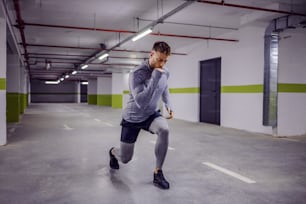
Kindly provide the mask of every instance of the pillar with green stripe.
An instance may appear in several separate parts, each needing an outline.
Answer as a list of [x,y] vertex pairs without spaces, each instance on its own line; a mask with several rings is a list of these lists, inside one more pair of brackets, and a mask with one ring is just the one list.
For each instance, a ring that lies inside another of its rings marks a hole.
[[7,64],[8,68],[7,69],[7,82],[6,86],[7,90],[6,95],[6,103],[7,105],[6,110],[6,114],[7,122],[19,122],[19,117],[22,111],[22,106],[21,102],[23,101],[21,98],[21,93],[20,89],[21,85],[21,74],[22,68],[17,54],[9,54],[7,58]]
[[7,133],[6,112],[6,81],[7,51],[7,42],[6,35],[7,37],[6,24],[6,20],[0,16],[0,146],[6,145],[7,141]]
[[87,101],[89,105],[97,105],[97,79],[90,79],[88,80],[87,97]]
[[112,98],[111,91],[112,87],[111,86],[112,84],[111,77],[98,77],[97,80],[97,105],[100,106],[111,106],[112,104]]
[[[112,76],[112,99],[111,104],[112,102],[112,108],[117,108],[119,109],[123,107],[123,94],[125,79],[128,79],[128,73],[113,73]],[[127,84],[127,81],[126,82]]]

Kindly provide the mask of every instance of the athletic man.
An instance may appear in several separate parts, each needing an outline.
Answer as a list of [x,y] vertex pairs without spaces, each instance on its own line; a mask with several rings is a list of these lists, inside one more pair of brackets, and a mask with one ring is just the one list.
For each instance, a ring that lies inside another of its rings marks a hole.
[[132,158],[134,149],[134,145],[141,129],[145,130],[157,135],[157,139],[155,147],[156,165],[153,176],[153,183],[157,186],[163,189],[169,189],[170,185],[163,175],[162,167],[165,159],[168,147],[168,137],[169,133],[167,120],[162,116],[158,110],[158,105],[161,97],[169,114],[168,120],[174,116],[169,101],[169,92],[167,82],[169,75],[168,69],[164,68],[171,51],[170,46],[164,42],[156,42],[154,44],[148,60],[145,61],[130,73],[129,80],[130,95],[126,107],[123,112],[120,148],[111,148],[109,152],[110,158],[110,167],[113,169],[119,169],[119,165],[118,160],[124,163],[128,163]]

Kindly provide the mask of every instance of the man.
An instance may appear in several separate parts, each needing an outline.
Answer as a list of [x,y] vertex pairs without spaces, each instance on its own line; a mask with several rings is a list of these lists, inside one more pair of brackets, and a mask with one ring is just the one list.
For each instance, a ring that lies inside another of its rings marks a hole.
[[110,167],[113,169],[119,169],[119,165],[118,160],[124,163],[128,163],[132,158],[134,149],[134,145],[141,129],[151,132],[153,134],[157,134],[157,140],[155,146],[156,165],[153,176],[153,183],[157,186],[163,189],[169,189],[170,186],[168,181],[164,178],[162,168],[166,155],[168,147],[168,134],[169,136],[168,124],[166,120],[160,113],[158,109],[158,105],[161,97],[169,114],[168,120],[174,117],[170,106],[169,93],[167,82],[169,76],[169,72],[164,66],[166,63],[171,52],[170,47],[166,42],[156,42],[154,44],[148,60],[145,61],[130,73],[129,80],[130,95],[126,107],[123,112],[120,148],[111,148],[109,152],[110,158]]

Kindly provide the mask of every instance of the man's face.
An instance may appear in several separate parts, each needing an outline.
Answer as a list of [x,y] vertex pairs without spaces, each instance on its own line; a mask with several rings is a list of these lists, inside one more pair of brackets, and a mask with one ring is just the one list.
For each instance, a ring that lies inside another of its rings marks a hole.
[[150,67],[153,68],[163,68],[163,67],[166,63],[168,59],[169,55],[167,55],[158,51],[153,51],[155,50],[151,51],[150,56],[150,61],[149,59]]

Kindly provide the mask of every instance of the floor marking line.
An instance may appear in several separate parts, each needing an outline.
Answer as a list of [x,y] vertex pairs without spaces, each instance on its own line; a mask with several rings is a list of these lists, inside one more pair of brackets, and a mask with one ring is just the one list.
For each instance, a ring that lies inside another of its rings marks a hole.
[[279,139],[293,142],[300,142],[300,141],[296,139],[286,138],[281,138]]
[[[175,149],[175,148],[168,146],[168,150],[170,150],[174,151]],[[150,143],[155,144],[156,144],[156,141],[151,140]]]
[[115,126],[113,125],[112,124],[107,122],[104,122],[102,123],[108,126],[113,127]]
[[202,162],[202,164],[203,164],[219,171],[233,177],[238,179],[244,182],[251,184],[255,183],[257,182],[253,180],[243,176],[239,174],[234,172],[221,167],[216,165],[209,162]]
[[63,124],[64,128],[64,129],[69,130],[71,130],[74,129],[65,124]]
[[94,120],[98,122],[101,122],[101,120],[96,118]]

